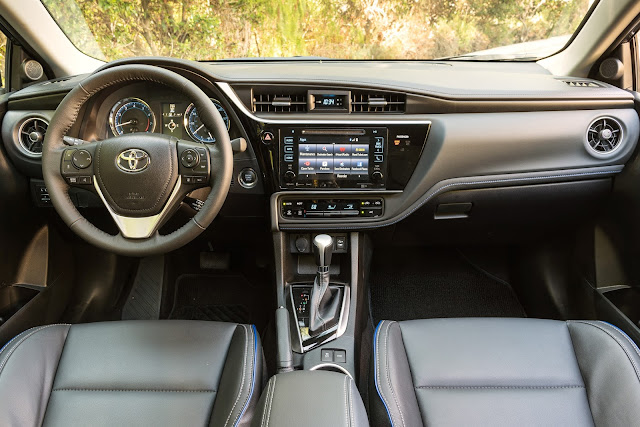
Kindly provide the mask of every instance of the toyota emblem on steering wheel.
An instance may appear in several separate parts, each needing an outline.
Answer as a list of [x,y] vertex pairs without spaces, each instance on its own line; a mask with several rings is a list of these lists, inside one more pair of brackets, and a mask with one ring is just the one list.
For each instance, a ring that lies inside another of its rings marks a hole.
[[116,163],[118,168],[126,172],[138,172],[142,171],[148,167],[150,163],[150,158],[149,154],[145,151],[140,149],[127,149],[119,154],[116,159]]

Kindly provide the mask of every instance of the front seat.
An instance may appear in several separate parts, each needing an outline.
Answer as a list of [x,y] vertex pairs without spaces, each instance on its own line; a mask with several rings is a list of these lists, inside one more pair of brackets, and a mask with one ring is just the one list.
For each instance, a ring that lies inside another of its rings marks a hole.
[[428,426],[640,426],[640,354],[636,345],[620,330],[604,322],[592,321],[559,321],[532,319],[482,319],[438,319],[397,322],[383,320],[376,328],[370,392],[370,416],[373,426],[391,425],[397,427]]
[[0,352],[0,425],[5,426],[34,426],[47,425],[82,426],[116,425],[121,426],[228,426],[247,425],[261,390],[263,366],[262,348],[255,327],[230,323],[190,321],[118,321],[100,323],[71,325],[59,324],[30,329],[14,338]]

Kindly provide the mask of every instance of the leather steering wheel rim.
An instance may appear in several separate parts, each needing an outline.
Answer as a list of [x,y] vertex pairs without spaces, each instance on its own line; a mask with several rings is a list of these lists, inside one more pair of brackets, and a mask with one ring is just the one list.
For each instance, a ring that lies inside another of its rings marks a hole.
[[[177,73],[155,66],[145,65],[122,65],[101,70],[89,76],[68,93],[58,107],[49,125],[43,145],[42,165],[44,180],[54,207],[65,223],[79,236],[91,244],[108,251],[127,256],[145,256],[166,253],[183,246],[194,239],[206,229],[216,217],[222,206],[228,193],[233,173],[233,154],[229,136],[222,118],[208,96],[192,82]],[[114,236],[97,228],[76,209],[68,194],[69,186],[60,172],[61,162],[64,149],[68,147],[63,143],[63,138],[75,122],[82,107],[92,96],[109,87],[128,82],[150,82],[164,85],[182,94],[194,104],[203,123],[213,134],[216,139],[216,144],[204,144],[208,150],[212,159],[217,159],[216,168],[212,168],[210,181],[211,191],[200,211],[182,227],[167,235],[161,235],[156,231],[151,237],[143,239],[128,239],[120,233]]]

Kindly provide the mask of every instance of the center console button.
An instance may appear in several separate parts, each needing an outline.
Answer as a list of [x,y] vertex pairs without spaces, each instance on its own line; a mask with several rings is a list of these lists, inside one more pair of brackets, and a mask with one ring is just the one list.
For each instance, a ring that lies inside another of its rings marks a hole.
[[323,349],[321,353],[321,361],[324,362],[333,362],[334,360],[334,352],[333,350]]
[[263,131],[261,134],[261,139],[263,143],[267,144],[271,144],[275,139],[275,137],[273,133],[268,131]]

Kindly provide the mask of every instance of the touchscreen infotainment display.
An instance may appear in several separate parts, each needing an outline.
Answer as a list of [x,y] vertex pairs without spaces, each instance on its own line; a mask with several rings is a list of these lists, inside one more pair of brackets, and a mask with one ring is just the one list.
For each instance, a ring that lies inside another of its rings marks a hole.
[[384,188],[386,168],[387,128],[362,128],[329,129],[315,128],[280,128],[281,154],[281,187],[289,188]]
[[336,174],[340,178],[346,178],[350,175],[368,175],[369,169],[370,138],[363,136],[310,136],[301,137],[298,146],[298,175],[327,174]]

